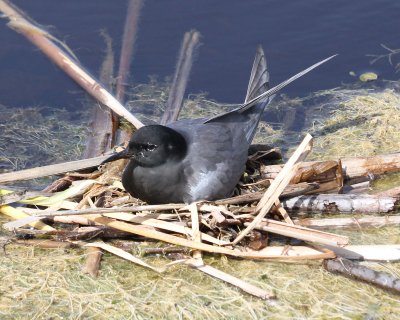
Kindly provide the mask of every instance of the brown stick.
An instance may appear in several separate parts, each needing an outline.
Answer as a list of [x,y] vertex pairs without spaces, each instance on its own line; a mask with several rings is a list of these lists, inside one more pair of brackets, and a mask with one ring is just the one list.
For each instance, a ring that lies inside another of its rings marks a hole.
[[258,225],[269,211],[273,205],[279,198],[284,189],[289,183],[292,177],[295,173],[297,171],[298,163],[304,160],[305,158],[311,150],[312,136],[307,134],[305,138],[285,165],[281,172],[278,175],[271,184],[258,204],[256,209],[256,213],[259,212],[253,221],[242,231],[239,234],[236,238],[232,243],[236,244],[240,241],[252,230]]
[[[95,157],[103,154],[109,150],[114,146],[115,134],[118,127],[116,121],[113,121],[113,118],[117,117],[110,109],[100,103],[93,101],[92,102],[90,122],[85,145],[85,149],[82,158],[88,158]],[[109,35],[104,31],[102,31],[102,35],[105,41],[107,49],[106,54],[101,67],[100,76],[100,80],[108,90],[111,90],[113,77],[114,59],[112,48],[112,41]]]
[[[370,174],[379,175],[381,174],[400,171],[400,153],[392,153],[394,154],[379,155],[371,157],[357,158],[349,158],[341,159],[342,165],[344,172],[345,180],[355,179],[361,177],[366,177]],[[263,167],[263,178],[274,179],[283,166],[281,165],[271,165]],[[318,164],[322,165],[329,161],[315,162],[305,162],[301,164],[300,168],[307,168],[313,165]]]
[[400,224],[400,216],[385,216],[383,217],[374,217],[352,218],[342,218],[320,219],[304,219],[294,220],[295,224],[307,227],[316,228],[358,228],[379,227],[396,224]]
[[[308,193],[319,189],[319,184],[315,183],[298,183],[300,184],[289,185],[285,187],[285,189],[280,196],[280,198],[292,197]],[[229,198],[214,201],[216,205],[232,205],[246,203],[254,202],[260,200],[265,193],[261,191],[259,192],[249,193]]]
[[187,261],[189,262],[185,262],[198,270],[216,278],[224,281],[239,288],[247,293],[265,300],[272,299],[276,298],[275,295],[262,289],[248,283],[231,275],[226,273],[211,266],[207,265],[196,265],[195,262]]
[[31,239],[28,240],[14,240],[13,243],[37,247],[44,249],[55,249],[60,248],[67,249],[72,248],[80,246],[69,242],[57,241],[51,240]]
[[178,60],[174,76],[173,82],[171,86],[169,95],[164,113],[160,122],[163,125],[177,120],[179,114],[182,107],[182,104],[192,65],[194,52],[198,46],[200,38],[200,32],[193,30],[186,32],[182,43]]
[[7,25],[11,28],[22,34],[36,46],[58,66],[65,72],[86,91],[95,98],[131,123],[137,128],[141,127],[144,125],[117,101],[118,100],[112,95],[90,75],[85,71],[66,53],[59,47],[53,43],[49,38],[51,38],[49,34],[35,26],[25,18],[20,12],[20,10],[6,1],[0,0],[0,9],[10,21]]
[[397,187],[390,189],[373,194],[376,196],[398,197],[400,197],[400,187]]
[[97,277],[99,272],[101,261],[101,260],[103,253],[101,249],[97,247],[87,247],[86,252],[87,250],[87,256],[85,265],[83,269],[83,272],[89,274],[94,277]]
[[159,248],[147,248],[143,249],[142,254],[142,255],[146,255],[159,254],[164,255],[174,253],[185,253],[189,254],[188,250],[184,248],[180,247],[163,247]]
[[347,277],[354,279],[363,281],[376,286],[380,287],[384,289],[393,291],[398,294],[400,294],[400,279],[396,278],[389,274],[385,272],[379,272],[371,269],[365,266],[360,265],[349,260],[340,258],[342,259],[326,260],[324,262],[324,268],[330,272],[339,273]]
[[[278,234],[298,239],[315,243],[339,246],[347,245],[349,241],[348,237],[319,231],[311,229],[269,219],[265,219],[267,220],[259,223],[255,228],[261,230]],[[245,227],[249,225],[249,223],[244,223]]]
[[276,259],[274,260],[287,259],[301,260],[308,259],[323,259],[327,256],[332,256],[331,252],[312,253],[311,255],[299,256],[290,256],[290,257],[280,254],[272,255],[267,253],[255,252],[244,252],[236,250],[226,249],[228,248],[214,246],[189,240],[146,228],[142,226],[133,225],[128,223],[117,221],[104,217],[98,217],[92,220],[97,223],[101,224],[121,230],[143,236],[149,238],[158,240],[173,244],[187,247],[198,250],[214,253],[226,254],[227,255],[245,258],[260,259]]
[[108,156],[100,156],[98,157],[68,162],[38,167],[0,174],[0,183],[11,182],[16,181],[33,179],[48,176],[55,175],[72,171],[75,171],[87,168],[99,166]]
[[131,63],[133,59],[134,47],[136,39],[139,20],[141,10],[143,6],[143,0],[130,0],[128,6],[124,28],[119,66],[118,75],[116,85],[116,98],[123,104],[125,93],[125,85],[128,79],[130,71]]

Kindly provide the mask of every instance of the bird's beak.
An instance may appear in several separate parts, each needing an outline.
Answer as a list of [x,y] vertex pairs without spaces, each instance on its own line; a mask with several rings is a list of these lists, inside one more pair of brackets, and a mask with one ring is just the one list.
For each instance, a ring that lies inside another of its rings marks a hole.
[[101,165],[102,165],[109,162],[115,161],[121,159],[127,159],[132,157],[132,153],[130,152],[129,148],[127,148],[122,151],[114,154],[112,155],[101,163]]

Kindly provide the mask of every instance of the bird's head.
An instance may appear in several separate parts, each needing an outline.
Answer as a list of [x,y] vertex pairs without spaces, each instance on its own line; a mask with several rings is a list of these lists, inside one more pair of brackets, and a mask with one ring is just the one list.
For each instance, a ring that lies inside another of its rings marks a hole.
[[141,166],[146,167],[152,167],[160,165],[169,161],[177,161],[182,158],[183,158],[187,150],[187,145],[185,140],[181,134],[174,130],[168,127],[160,125],[149,125],[138,129],[132,136],[126,149],[107,158],[102,164],[121,159],[129,159]]

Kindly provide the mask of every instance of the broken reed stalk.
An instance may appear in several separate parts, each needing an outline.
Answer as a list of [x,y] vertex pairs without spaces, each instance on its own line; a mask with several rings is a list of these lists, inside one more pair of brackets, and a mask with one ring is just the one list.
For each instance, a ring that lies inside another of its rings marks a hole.
[[292,212],[298,211],[312,213],[357,213],[368,214],[387,213],[397,211],[400,203],[400,200],[397,198],[364,194],[317,194],[319,195],[305,196],[300,196],[284,200],[282,203],[285,209]]
[[43,52],[49,58],[75,81],[86,91],[96,99],[111,109],[116,113],[131,123],[138,129],[144,125],[124,107],[118,101],[115,97],[111,94],[97,81],[88,73],[68,54],[50,40],[54,38],[47,32],[34,25],[26,19],[19,9],[7,1],[0,0],[0,11],[4,13],[5,17],[10,20],[8,26],[23,35]]
[[[2,188],[0,185],[0,205],[4,205],[16,202],[22,200],[36,197],[41,196],[48,196],[49,194],[45,192],[35,191],[23,190],[19,191],[15,191],[9,194],[2,194]],[[3,190],[9,190],[9,187],[5,186]]]
[[108,158],[108,156],[100,156],[97,157],[86,159],[67,162],[37,167],[29,169],[25,169],[17,171],[4,173],[0,174],[0,183],[11,182],[16,181],[33,179],[48,176],[60,174],[72,171],[75,171],[87,168],[96,167],[100,165],[102,161]]
[[[400,172],[400,153],[391,153],[393,154],[378,155],[369,157],[351,158],[345,158],[341,159],[342,166],[344,173],[345,180],[350,180],[357,179],[361,177],[366,177],[371,174],[377,175],[394,172]],[[262,167],[262,177],[266,179],[274,179],[282,169],[283,165],[270,165]],[[305,162],[300,165],[300,168],[306,168],[318,164],[322,165],[331,161],[314,161],[310,162]]]
[[363,281],[368,283],[396,293],[400,295],[400,279],[393,276],[385,272],[380,272],[359,264],[346,259],[340,258],[341,259],[327,260],[324,261],[324,267],[328,272],[338,273],[350,278]]
[[252,251],[245,252],[237,250],[233,250],[221,247],[200,243],[175,236],[154,230],[149,229],[143,226],[130,224],[104,217],[98,217],[94,218],[90,218],[93,222],[111,227],[120,230],[128,232],[149,238],[169,243],[207,252],[223,254],[242,258],[263,259],[270,259],[277,260],[288,259],[292,260],[317,259],[322,259],[331,258],[335,256],[331,251],[327,252],[319,251],[319,253],[312,252],[312,254],[303,256],[290,256],[290,257],[279,254],[272,255],[268,253],[256,252],[250,252]]
[[103,214],[103,216],[120,220],[124,221],[131,222],[151,227],[169,231],[191,236],[193,240],[196,239],[202,239],[208,242],[219,245],[225,245],[229,243],[228,241],[224,241],[213,237],[205,233],[201,233],[198,229],[195,233],[193,230],[193,224],[191,229],[188,227],[170,222],[159,220],[152,218],[144,216],[144,217],[139,216],[128,213],[120,213],[109,213]]
[[[3,205],[1,206],[0,207],[0,213],[4,214],[13,219],[19,221],[24,219],[31,218],[32,217],[18,209],[8,205]],[[46,224],[41,221],[38,221],[41,219],[35,219],[27,223],[25,223],[22,225],[28,224],[33,227],[41,230],[50,231],[56,230],[52,227]]]
[[400,226],[400,216],[383,216],[385,217],[380,217],[342,218],[315,219],[304,219],[294,220],[295,224],[307,227],[318,228],[359,228],[376,227],[380,227],[388,225],[399,224]]
[[[20,217],[13,218],[18,220],[9,222],[3,225],[3,227],[11,230],[40,220],[44,218],[51,218],[59,216],[74,216],[78,215],[80,216],[85,215],[88,219],[92,215],[96,215],[108,213],[133,212],[148,210],[173,210],[173,209],[186,207],[186,205],[177,205],[172,204],[168,205],[150,205],[129,207],[117,208],[93,208],[77,210],[53,211],[46,211],[37,213],[33,216],[24,215]],[[174,214],[163,214],[163,218],[174,218],[180,215],[189,215],[186,213],[176,213]],[[149,214],[147,218],[154,217],[158,218],[158,214]],[[21,209],[17,211],[24,213]]]
[[165,110],[161,119],[160,124],[164,125],[177,120],[180,112],[182,108],[183,100],[191,69],[193,62],[194,53],[199,44],[200,38],[200,33],[194,29],[189,32],[186,32],[182,43],[176,68],[169,94]]
[[83,272],[89,274],[94,277],[97,277],[99,272],[101,261],[101,260],[103,253],[101,249],[97,247],[88,247],[86,250],[87,255],[85,265],[83,268]]
[[[202,272],[238,287],[244,291],[252,295],[259,297],[263,299],[269,299],[274,297],[273,295],[266,291],[250,284],[242,280],[235,277],[210,266],[204,264],[201,251],[196,250],[192,252],[193,259],[186,261],[186,265],[187,264]],[[191,213],[192,229],[192,240],[195,242],[201,243],[201,239],[199,215],[197,205],[197,203],[193,203],[188,207]]]
[[77,244],[72,243],[68,242],[51,240],[47,239],[29,239],[25,240],[12,240],[12,243],[21,245],[37,247],[43,249],[69,249],[79,247],[79,245]]
[[[256,229],[269,232],[310,242],[338,246],[342,246],[348,244],[349,240],[348,237],[320,231],[304,227],[293,225],[287,223],[269,219],[264,220],[266,221],[261,221],[260,224],[256,225],[255,228]],[[245,226],[248,226],[252,223],[244,223]]]
[[[111,110],[102,104],[93,100],[89,102],[91,106],[91,111],[88,131],[85,143],[85,147],[82,158],[89,158],[98,156],[103,154],[112,148],[114,145],[116,131],[118,127],[117,119],[112,120],[117,117]],[[101,33],[105,41],[106,47],[106,55],[103,61],[100,71],[100,80],[110,92],[112,87],[112,82],[114,78],[113,72],[114,66],[114,57],[112,47],[112,38],[103,30]]]
[[117,100],[123,103],[125,94],[125,86],[129,77],[130,71],[131,63],[133,59],[134,47],[137,36],[137,32],[140,14],[143,6],[143,0],[130,0],[128,6],[124,28],[122,43],[121,53],[120,57],[119,64],[118,74],[116,82],[116,96]]
[[265,300],[273,299],[276,298],[275,295],[260,288],[250,284],[242,280],[224,272],[208,265],[202,265],[198,266],[193,264],[196,264],[189,260],[187,263],[192,266],[198,270],[203,272],[209,275],[219,279],[239,288],[247,293]]
[[374,196],[378,196],[395,197],[400,197],[400,187],[397,187],[382,191],[374,194]]
[[162,267],[154,267],[145,262],[122,249],[119,248],[108,244],[103,242],[96,242],[92,243],[88,243],[84,245],[87,247],[97,247],[120,257],[127,260],[152,270],[159,273],[163,273],[164,272],[172,266],[178,264],[180,264],[186,261],[188,259],[178,260],[174,261],[167,264]]
[[239,234],[236,238],[232,243],[234,245],[241,241],[241,240],[259,224],[272,207],[277,200],[296,172],[298,167],[298,163],[304,160],[308,154],[311,150],[312,142],[312,136],[308,133],[305,138],[285,165],[281,172],[278,175],[271,184],[258,204],[256,210],[257,215],[251,223],[242,231]]
[[[196,242],[201,243],[202,241],[202,235],[200,231],[200,219],[196,203],[192,203],[189,207],[190,213],[191,213],[192,231],[191,239]],[[193,251],[192,256],[194,260],[196,265],[199,266],[204,265],[204,263],[202,259],[202,252],[198,250],[194,250],[196,251]]]

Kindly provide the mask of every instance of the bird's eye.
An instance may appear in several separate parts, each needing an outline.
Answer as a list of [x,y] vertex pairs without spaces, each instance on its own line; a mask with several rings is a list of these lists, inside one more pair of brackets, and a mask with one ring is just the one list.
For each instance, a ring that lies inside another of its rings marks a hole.
[[145,149],[147,151],[152,151],[156,149],[157,147],[156,145],[148,143],[148,144],[143,145],[143,149]]

